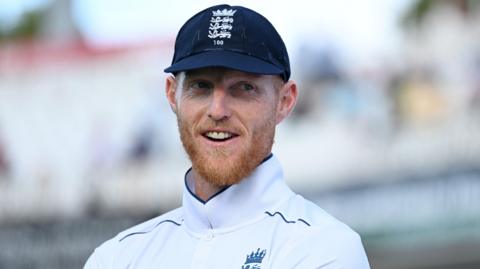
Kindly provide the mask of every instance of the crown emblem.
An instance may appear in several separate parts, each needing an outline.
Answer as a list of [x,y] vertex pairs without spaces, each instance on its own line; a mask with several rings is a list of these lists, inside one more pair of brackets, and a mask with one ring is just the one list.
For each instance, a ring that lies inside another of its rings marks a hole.
[[260,248],[258,248],[255,253],[252,250],[252,253],[248,255],[247,254],[246,260],[243,266],[242,265],[242,269],[260,269],[260,265],[262,262],[266,254],[266,250],[260,250]]
[[214,17],[215,16],[233,16],[236,12],[236,10],[230,9],[229,10],[225,9],[221,10],[220,9],[216,11],[212,11]]

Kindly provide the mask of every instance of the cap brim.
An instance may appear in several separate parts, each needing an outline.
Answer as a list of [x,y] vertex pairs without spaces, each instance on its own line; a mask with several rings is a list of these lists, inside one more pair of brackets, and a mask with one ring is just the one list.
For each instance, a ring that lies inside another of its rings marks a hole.
[[280,68],[272,64],[255,57],[230,51],[220,50],[213,51],[208,51],[192,55],[177,62],[164,70],[165,72],[174,73],[196,69],[210,67],[223,67],[241,71],[251,73],[269,75],[281,75],[285,72]]

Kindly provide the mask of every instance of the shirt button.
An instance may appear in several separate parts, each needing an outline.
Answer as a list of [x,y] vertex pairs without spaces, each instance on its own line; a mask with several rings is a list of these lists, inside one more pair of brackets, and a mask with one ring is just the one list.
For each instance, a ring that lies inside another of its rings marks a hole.
[[205,239],[208,240],[212,240],[214,238],[214,234],[211,232],[210,232],[206,235]]

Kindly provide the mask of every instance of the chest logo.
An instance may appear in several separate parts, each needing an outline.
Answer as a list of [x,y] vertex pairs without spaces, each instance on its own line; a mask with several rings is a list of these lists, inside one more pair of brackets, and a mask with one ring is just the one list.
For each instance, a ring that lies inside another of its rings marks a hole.
[[255,253],[252,250],[252,253],[248,255],[247,254],[246,260],[244,264],[241,268],[242,269],[261,269],[261,264],[266,254],[266,249],[260,250],[260,248],[258,248]]

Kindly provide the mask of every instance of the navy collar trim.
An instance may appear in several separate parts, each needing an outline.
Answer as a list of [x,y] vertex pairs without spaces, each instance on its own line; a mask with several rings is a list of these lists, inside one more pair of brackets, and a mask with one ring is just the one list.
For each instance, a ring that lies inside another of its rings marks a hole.
[[271,153],[266,157],[265,157],[259,165],[263,164],[264,163],[273,157],[273,153]]
[[230,185],[228,186],[226,186],[221,189],[216,193],[209,198],[209,199],[205,201],[203,200],[194,193],[189,187],[187,181],[187,177],[188,173],[193,169],[191,168],[189,168],[185,174],[184,179],[185,186],[187,190],[194,198],[200,202],[200,203],[205,204],[213,198],[220,194],[230,187]]

